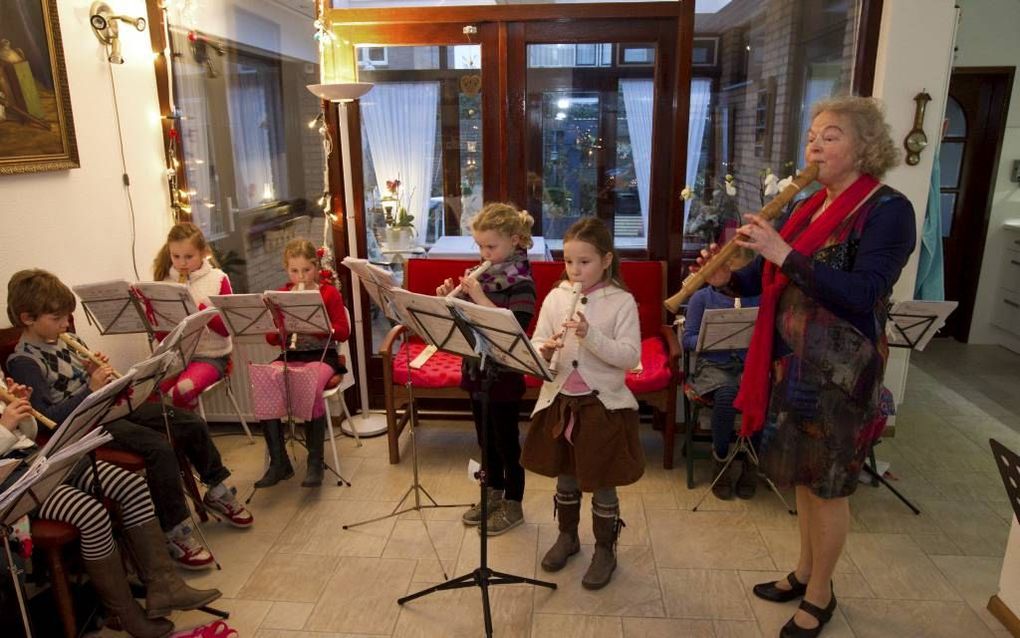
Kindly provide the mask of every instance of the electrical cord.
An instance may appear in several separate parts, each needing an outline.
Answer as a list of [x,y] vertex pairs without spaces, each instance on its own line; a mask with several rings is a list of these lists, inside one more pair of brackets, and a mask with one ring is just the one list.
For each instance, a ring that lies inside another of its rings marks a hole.
[[122,165],[122,179],[127,198],[129,210],[131,235],[131,260],[136,281],[141,279],[138,268],[136,252],[137,238],[136,218],[129,175],[127,171],[125,150],[116,85],[113,73],[113,63],[108,61],[108,69],[117,127],[117,135]]

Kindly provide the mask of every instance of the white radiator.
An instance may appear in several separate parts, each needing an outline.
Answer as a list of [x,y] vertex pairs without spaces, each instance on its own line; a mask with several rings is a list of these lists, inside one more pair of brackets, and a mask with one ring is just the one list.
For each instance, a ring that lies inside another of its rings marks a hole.
[[[231,386],[243,417],[250,423],[256,422],[251,401],[251,390],[248,366],[250,362],[267,363],[275,359],[279,353],[279,348],[267,344],[262,337],[246,337],[242,339],[234,339],[233,358],[233,368],[231,376]],[[226,395],[224,386],[220,386],[202,397],[207,420],[217,422],[239,422],[238,416]]]

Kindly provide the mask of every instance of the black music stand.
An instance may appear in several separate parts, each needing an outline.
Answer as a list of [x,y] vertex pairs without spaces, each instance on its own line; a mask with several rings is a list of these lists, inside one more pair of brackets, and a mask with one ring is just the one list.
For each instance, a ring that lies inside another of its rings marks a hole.
[[1017,520],[1020,521],[1020,455],[1010,450],[997,440],[991,438],[989,442],[1009,500]]
[[[758,312],[757,306],[752,308],[710,309],[704,312],[699,330],[695,353],[746,350],[749,346]],[[727,471],[737,456],[741,453],[754,465],[756,476],[763,478],[772,491],[791,515],[795,515],[796,511],[790,506],[770,477],[760,471],[760,464],[758,455],[748,436],[738,434],[736,443],[730,446],[728,454],[720,471],[714,478],[708,490],[706,490],[691,510],[696,512],[716,484]],[[687,427],[694,427],[689,422]]]
[[[419,331],[418,323],[409,316],[406,309],[407,302],[402,306],[396,302],[395,296],[410,294],[394,285],[389,273],[376,272],[373,266],[364,260],[346,258],[342,263],[349,268],[361,282],[372,301],[382,309],[386,317],[395,323],[403,325],[405,329],[401,336],[408,367],[408,375],[404,385],[408,395],[408,407],[404,414],[408,424],[412,463],[412,483],[389,514],[343,525],[342,529],[346,530],[413,511],[417,513],[435,554],[444,578],[448,578],[445,568],[433,541],[423,514],[423,509],[459,507],[469,507],[469,504],[439,504],[421,483],[420,478],[416,439],[417,417],[410,363],[409,333]],[[423,300],[416,302],[446,307],[441,298],[422,296]],[[406,507],[402,506],[413,493],[413,504]],[[423,504],[422,495],[430,502]]]
[[[941,327],[945,324],[945,320],[958,305],[957,301],[927,301],[911,300],[893,304],[888,313],[887,337],[889,347],[901,348],[922,351]],[[874,448],[881,440],[875,440],[871,445],[868,456],[862,467],[872,479],[871,484],[875,487],[882,485],[888,489],[916,515],[920,515],[921,511],[907,498],[894,487],[877,469],[877,463],[875,459]]]
[[497,373],[494,363],[548,381],[552,379],[548,366],[533,346],[511,311],[499,308],[488,308],[457,299],[426,296],[402,291],[394,296],[394,301],[418,327],[419,334],[438,349],[479,361],[482,385],[481,469],[478,473],[481,505],[480,546],[480,566],[466,574],[398,599],[400,605],[435,592],[477,586],[481,589],[486,637],[492,637],[492,623],[488,589],[489,585],[528,584],[556,589],[555,583],[499,572],[488,567],[487,540],[487,484],[488,456],[487,451],[489,394]]
[[144,333],[151,336],[151,333],[138,295],[133,293],[129,284],[124,279],[99,283],[79,285],[72,288],[79,297],[89,323],[97,327],[101,335],[130,334]]

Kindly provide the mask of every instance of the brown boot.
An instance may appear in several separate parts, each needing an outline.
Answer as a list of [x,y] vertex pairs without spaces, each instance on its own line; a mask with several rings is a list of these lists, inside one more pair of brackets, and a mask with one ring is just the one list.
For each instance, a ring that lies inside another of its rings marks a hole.
[[167,615],[173,610],[190,610],[202,607],[221,597],[221,592],[217,589],[202,590],[191,588],[178,575],[166,550],[165,538],[156,521],[153,519],[145,523],[126,529],[124,533],[133,554],[143,582],[146,587],[146,606],[148,618],[153,618]]
[[616,566],[615,545],[621,529],[625,524],[619,516],[620,512],[619,503],[608,506],[593,502],[593,530],[596,541],[592,562],[582,580],[583,587],[592,590],[600,589],[609,583]]
[[171,634],[174,629],[173,623],[163,618],[150,620],[132,596],[124,571],[119,551],[115,549],[111,555],[98,560],[83,560],[84,566],[99,597],[111,618],[116,618],[123,630],[136,638],[162,638]]
[[554,498],[554,517],[558,519],[559,534],[555,542],[545,555],[541,563],[543,570],[550,572],[558,571],[565,566],[569,557],[579,552],[580,548],[578,532],[581,492],[557,492]]

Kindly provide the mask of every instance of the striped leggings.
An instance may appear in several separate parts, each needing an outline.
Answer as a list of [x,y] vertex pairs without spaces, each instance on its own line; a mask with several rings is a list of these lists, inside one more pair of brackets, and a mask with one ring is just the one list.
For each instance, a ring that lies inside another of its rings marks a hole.
[[[39,510],[39,518],[54,520],[69,523],[79,530],[82,557],[86,560],[98,560],[109,556],[115,548],[110,519],[106,509],[91,493],[95,479],[94,471],[89,466],[70,482],[58,486]],[[97,467],[103,496],[113,501],[120,511],[123,527],[127,529],[147,522],[155,518],[155,511],[144,478],[114,465],[99,460]]]

